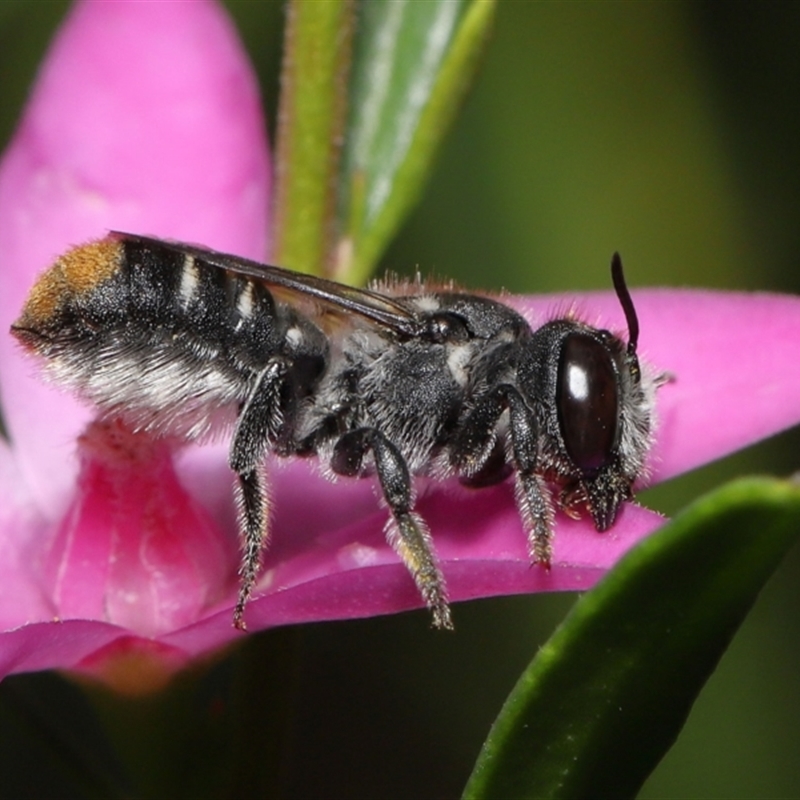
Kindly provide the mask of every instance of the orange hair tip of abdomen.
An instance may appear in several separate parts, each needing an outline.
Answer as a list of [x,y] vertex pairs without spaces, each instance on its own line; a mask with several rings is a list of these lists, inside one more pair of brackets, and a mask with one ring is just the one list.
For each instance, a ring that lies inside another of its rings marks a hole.
[[65,253],[45,272],[37,280],[32,287],[20,316],[13,327],[25,330],[34,330],[52,321],[58,310],[73,298],[87,293],[113,275],[119,267],[123,254],[123,242],[114,234],[71,249]]

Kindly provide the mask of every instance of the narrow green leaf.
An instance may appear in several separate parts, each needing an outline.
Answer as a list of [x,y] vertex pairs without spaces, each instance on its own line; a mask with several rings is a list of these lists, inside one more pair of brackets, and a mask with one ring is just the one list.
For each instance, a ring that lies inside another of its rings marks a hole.
[[322,2],[292,0],[288,7],[281,80],[276,171],[274,259],[282,265],[300,271],[323,274],[330,262],[335,236],[334,223],[339,165],[354,21],[354,0],[326,0]]
[[435,155],[469,85],[489,31],[495,5],[494,0],[394,0],[390,2],[370,2],[361,4],[352,80],[352,100],[346,140],[340,212],[342,233],[337,254],[336,277],[353,283],[365,282],[386,246],[421,193]]
[[735,482],[698,501],[661,531],[631,551],[595,589],[585,595],[521,677],[491,731],[464,794],[464,798],[632,798],[676,738],[697,695],[769,577],[800,533],[800,487],[797,483],[750,479]]

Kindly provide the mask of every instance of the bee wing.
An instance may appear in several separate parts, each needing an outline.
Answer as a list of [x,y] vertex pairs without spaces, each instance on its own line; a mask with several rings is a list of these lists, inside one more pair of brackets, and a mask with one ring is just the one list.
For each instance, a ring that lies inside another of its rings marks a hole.
[[250,278],[272,287],[278,287],[307,299],[311,298],[330,310],[358,315],[396,333],[410,337],[418,336],[423,330],[423,325],[415,314],[408,308],[392,298],[374,291],[348,286],[334,281],[265,264],[198,246],[134,234],[112,231],[113,235],[146,245],[192,256],[208,264],[229,272]]

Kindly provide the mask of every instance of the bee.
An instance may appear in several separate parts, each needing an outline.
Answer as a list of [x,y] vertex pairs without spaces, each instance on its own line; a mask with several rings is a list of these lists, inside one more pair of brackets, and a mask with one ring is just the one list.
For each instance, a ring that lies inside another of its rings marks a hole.
[[330,477],[375,475],[388,512],[385,537],[406,565],[438,628],[453,627],[444,582],[427,526],[415,509],[414,476],[455,477],[471,487],[484,487],[514,476],[517,504],[532,560],[550,568],[555,506],[574,516],[586,509],[599,532],[609,529],[642,473],[651,443],[656,380],[641,368],[637,354],[639,323],[617,253],[611,261],[612,280],[627,321],[628,340],[565,315],[533,328],[523,316],[496,298],[426,287],[420,280],[359,289],[196,246],[114,231],[104,238],[67,251],[36,281],[12,332],[25,348],[44,359],[46,376],[97,407],[101,418],[119,418],[133,430],[184,442],[200,440],[219,430],[230,431],[229,465],[235,474],[242,543],[239,596],[232,616],[235,627],[245,630],[245,609],[258,575],[268,529],[265,463],[268,455],[318,458]]

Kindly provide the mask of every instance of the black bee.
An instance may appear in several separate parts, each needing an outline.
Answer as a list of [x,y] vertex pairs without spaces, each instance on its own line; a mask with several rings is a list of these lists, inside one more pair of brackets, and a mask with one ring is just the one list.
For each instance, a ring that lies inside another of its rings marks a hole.
[[38,279],[12,332],[25,347],[44,357],[49,377],[97,406],[103,417],[121,418],[131,429],[184,441],[201,439],[222,426],[232,429],[229,463],[237,476],[243,551],[240,591],[232,620],[244,630],[244,611],[255,582],[268,532],[264,465],[267,455],[318,457],[330,474],[348,476],[376,474],[389,512],[385,536],[406,564],[438,627],[452,628],[445,587],[426,524],[414,510],[413,475],[456,476],[473,487],[491,485],[515,474],[517,502],[532,559],[548,567],[552,556],[553,501],[547,483],[558,486],[557,505],[573,516],[585,506],[599,531],[608,530],[643,469],[650,442],[656,381],[643,374],[637,357],[638,321],[617,254],[611,262],[614,285],[628,323],[628,341],[569,317],[551,320],[534,331],[521,315],[497,300],[459,292],[427,289],[420,281],[362,290],[194,246],[123,233],[70,250]]

